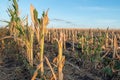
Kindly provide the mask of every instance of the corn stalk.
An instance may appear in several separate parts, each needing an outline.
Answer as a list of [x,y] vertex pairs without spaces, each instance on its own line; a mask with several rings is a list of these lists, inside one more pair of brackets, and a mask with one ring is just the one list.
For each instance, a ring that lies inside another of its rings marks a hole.
[[84,53],[84,47],[85,39],[83,35],[82,34],[81,43],[82,53]]
[[9,15],[11,18],[10,22],[9,23],[9,29],[10,35],[14,37],[15,41],[17,41],[18,45],[20,45],[20,41],[18,40],[16,40],[16,38],[20,38],[24,41],[22,41],[25,45],[26,46],[26,50],[27,54],[26,55],[29,62],[32,67],[33,65],[33,44],[34,30],[30,27],[28,27],[28,22],[27,18],[25,19],[26,23],[27,24],[24,24],[24,20],[22,20],[19,16],[19,11],[18,4],[16,0],[12,0],[13,4],[12,3],[12,8],[8,8]]
[[63,37],[63,38],[64,50],[66,50],[66,36],[64,32]]
[[33,66],[33,44],[34,32],[34,28],[33,27],[29,27],[27,26],[25,31],[24,40],[24,41],[26,45],[27,54],[27,58],[31,66]]
[[38,12],[37,11],[33,6],[32,4],[30,7],[30,9],[32,22],[34,23],[36,37],[39,45],[40,52],[39,57],[41,65],[40,72],[41,70],[41,75],[45,74],[44,73],[43,60],[44,46],[44,38],[46,31],[46,27],[48,24],[49,19],[48,18],[48,9],[45,13],[44,11],[40,20],[38,17]]
[[62,53],[63,49],[62,51],[63,47],[63,38],[62,40],[63,36],[61,32],[60,36],[60,40],[58,42],[58,52],[59,50],[58,57],[58,80],[63,80],[63,75],[62,71],[64,64],[65,58],[66,57],[62,55],[63,51]]
[[113,54],[113,58],[115,58],[116,57],[118,45],[116,35],[114,33],[114,47]]
[[106,37],[105,44],[107,49],[109,46],[109,41],[108,43],[109,39],[108,27],[106,33]]
[[10,35],[14,35],[12,36],[17,37],[19,32],[17,32],[19,31],[16,29],[21,27],[21,21],[19,17],[19,11],[18,4],[16,0],[12,0],[13,4],[12,3],[12,8],[8,8],[8,13],[11,19],[9,20],[11,21],[7,23],[9,23],[8,27],[9,25],[9,29]]
[[63,72],[62,72],[65,60],[65,56],[63,56],[63,35],[64,34],[60,33],[60,39],[58,40],[57,38],[56,40],[58,43],[58,56],[56,58],[55,57],[53,61],[54,63],[57,62],[58,74],[58,80],[63,80]]
[[74,48],[75,38],[74,32],[72,35],[72,49],[74,52]]

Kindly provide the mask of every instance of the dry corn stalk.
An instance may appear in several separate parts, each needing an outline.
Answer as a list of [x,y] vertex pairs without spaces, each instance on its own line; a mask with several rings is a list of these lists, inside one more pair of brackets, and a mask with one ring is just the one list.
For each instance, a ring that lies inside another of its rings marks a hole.
[[21,38],[23,43],[25,44],[26,48],[26,55],[27,59],[31,66],[33,66],[33,43],[34,33],[34,29],[31,25],[30,28],[28,25],[23,28],[19,29],[20,32],[21,30],[21,34],[20,38]]
[[3,50],[5,47],[5,45],[4,40],[0,41],[2,42],[2,45],[1,46]]
[[27,27],[28,32],[26,33],[25,40],[26,45],[27,49],[28,60],[29,60],[31,66],[33,66],[33,46],[34,32],[34,28],[32,27]]
[[66,36],[64,32],[63,36],[64,34],[63,38],[64,50],[66,50]]
[[62,70],[64,65],[65,60],[65,56],[63,56],[63,49],[62,51],[63,47],[63,35],[64,34],[60,33],[60,40],[57,40],[58,44],[58,55],[53,61],[53,62],[57,62],[58,72],[58,80],[63,80],[63,74]]
[[40,51],[39,57],[40,59],[41,67],[40,72],[41,70],[41,77],[44,73],[43,59],[44,47],[44,40],[45,34],[47,30],[46,31],[46,26],[47,26],[49,21],[48,16],[48,10],[45,12],[43,12],[41,19],[38,19],[38,14],[37,10],[33,7],[33,5],[30,6],[31,17],[34,24],[36,37],[39,45]]
[[106,43],[105,41],[106,47],[107,49],[109,47],[108,43],[109,45],[108,40],[109,42],[109,36],[108,31],[107,29],[106,36],[106,41],[105,39]]
[[[17,0],[12,0],[13,3],[12,8],[10,8],[8,9],[9,13],[10,17],[11,15],[11,20],[9,24],[9,27],[10,35],[14,37],[15,41],[17,41],[18,45],[20,45],[20,41],[18,40],[19,36],[23,41],[23,44],[24,42],[27,49],[27,58],[30,63],[31,67],[33,64],[33,56],[32,58],[33,54],[33,51],[32,53],[33,50],[32,51],[33,48],[33,39],[34,31],[31,30],[28,26],[27,24],[25,27],[24,22],[25,21],[21,20],[21,18],[19,16],[19,10]],[[25,22],[28,23],[28,21]]]
[[112,30],[112,34],[111,43],[111,48],[115,47],[113,45],[115,44],[113,43],[114,41],[114,32]]
[[94,38],[93,32],[91,32],[91,42],[89,43],[93,44]]
[[35,9],[33,5],[31,3],[30,7],[30,11],[31,17],[32,22],[35,24],[34,16],[34,12],[33,12]]
[[41,67],[41,65],[40,63],[37,67],[37,68],[34,73],[31,80],[36,80],[37,74],[38,76],[38,71]]
[[75,36],[76,35],[72,34],[72,49],[74,52],[74,48],[75,38],[74,40]]
[[19,25],[21,25],[21,21],[19,17],[19,11],[18,4],[16,0],[12,0],[13,3],[12,8],[8,8],[9,15],[11,16],[11,19],[9,23],[9,29],[10,35],[15,36],[13,37],[17,37],[19,32],[18,32],[17,28],[22,26]]
[[82,34],[81,42],[82,54],[84,51],[84,45],[85,39],[83,35]]
[[44,56],[47,63],[47,64],[51,70],[52,74],[54,78],[54,80],[57,80],[55,73],[47,57],[45,56]]
[[113,58],[115,58],[116,57],[118,45],[116,35],[114,33],[114,45]]

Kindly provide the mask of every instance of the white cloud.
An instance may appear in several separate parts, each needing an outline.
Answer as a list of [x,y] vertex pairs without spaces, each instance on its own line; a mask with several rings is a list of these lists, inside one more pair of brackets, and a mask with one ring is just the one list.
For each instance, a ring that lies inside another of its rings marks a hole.
[[102,7],[96,6],[81,6],[77,7],[77,9],[82,10],[105,10],[107,9]]
[[110,8],[106,7],[96,6],[79,6],[74,9],[81,10],[90,10],[101,11],[105,11],[107,10],[110,11],[108,10],[113,11],[120,11],[120,9],[116,7],[112,8],[114,7],[108,7]]
[[118,20],[110,19],[100,19],[96,20],[96,23],[109,24],[118,23],[119,21]]
[[95,21],[95,24],[98,25],[103,26],[101,27],[105,28],[109,26],[111,28],[119,28],[120,24],[119,23],[120,21],[119,20],[111,19],[99,19]]

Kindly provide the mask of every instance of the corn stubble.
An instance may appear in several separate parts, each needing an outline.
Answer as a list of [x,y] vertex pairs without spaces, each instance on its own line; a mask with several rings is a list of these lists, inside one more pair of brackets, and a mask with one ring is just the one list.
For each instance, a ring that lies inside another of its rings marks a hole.
[[64,36],[62,32],[60,34],[60,39],[58,40],[57,38],[56,40],[58,44],[58,56],[55,58],[54,58],[53,62],[56,63],[58,70],[58,75],[57,73],[58,77],[58,80],[63,80],[63,74],[62,70],[63,72],[63,68],[65,61],[65,56],[63,56],[63,44]]

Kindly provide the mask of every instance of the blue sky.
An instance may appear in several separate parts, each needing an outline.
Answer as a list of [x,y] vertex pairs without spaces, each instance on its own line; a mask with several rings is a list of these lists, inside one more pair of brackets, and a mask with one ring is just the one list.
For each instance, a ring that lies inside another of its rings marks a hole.
[[[33,4],[38,11],[39,13],[39,17],[41,16],[41,12],[50,8],[49,13],[50,22],[49,26],[56,27],[68,27],[91,28],[107,28],[109,26],[111,28],[120,28],[120,0],[19,0],[19,7],[21,15],[21,17],[23,17],[30,14],[29,7],[30,9],[30,4]],[[9,17],[7,13],[6,12],[7,8],[10,6],[10,2],[7,0],[0,0],[0,20],[9,20]],[[0,22],[0,25],[4,25],[4,23]],[[30,17],[29,18],[29,22],[31,22]]]

